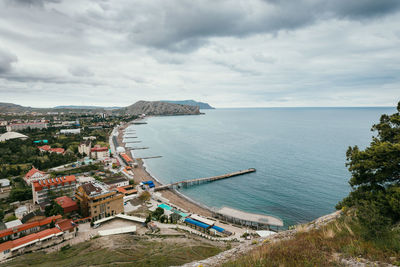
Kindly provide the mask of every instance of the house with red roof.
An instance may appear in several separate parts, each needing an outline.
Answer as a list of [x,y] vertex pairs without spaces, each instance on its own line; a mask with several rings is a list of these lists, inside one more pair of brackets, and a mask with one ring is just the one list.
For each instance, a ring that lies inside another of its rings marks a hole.
[[55,199],[56,202],[63,208],[64,212],[64,214],[70,213],[74,211],[78,211],[79,209],[79,208],[78,204],[69,197],[67,196],[63,196]]
[[77,183],[75,175],[71,175],[69,176],[43,179],[36,181],[32,182],[32,189],[33,201],[38,204],[42,204],[48,200],[48,196],[50,192],[56,194],[73,195],[75,190],[76,184]]
[[66,151],[62,148],[51,148],[51,146],[47,145],[43,145],[45,146],[40,146],[37,148],[41,151],[39,152],[46,152],[53,153],[62,154]]
[[49,177],[49,175],[44,172],[39,170],[34,167],[32,167],[32,168],[24,177],[24,181],[29,185],[31,185],[32,182],[37,181],[41,179],[45,179]]

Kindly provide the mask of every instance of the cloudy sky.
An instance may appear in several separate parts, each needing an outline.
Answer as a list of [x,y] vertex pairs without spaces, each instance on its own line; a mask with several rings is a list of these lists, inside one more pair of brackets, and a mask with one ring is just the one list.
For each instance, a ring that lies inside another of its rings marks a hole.
[[393,105],[400,100],[400,0],[157,0],[0,0],[0,102],[9,102],[37,107],[48,107],[67,104],[80,105],[126,106],[139,100],[192,99],[208,102],[217,107],[333,106],[382,106]]

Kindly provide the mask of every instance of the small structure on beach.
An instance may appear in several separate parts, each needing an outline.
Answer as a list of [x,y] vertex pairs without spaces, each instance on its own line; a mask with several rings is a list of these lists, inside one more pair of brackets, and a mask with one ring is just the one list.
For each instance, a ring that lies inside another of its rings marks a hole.
[[237,224],[252,227],[264,229],[265,228],[269,230],[271,226],[275,226],[278,230],[278,227],[283,227],[283,221],[278,218],[272,216],[253,213],[246,212],[239,210],[227,207],[220,208],[222,209],[212,211],[213,217],[217,218]]

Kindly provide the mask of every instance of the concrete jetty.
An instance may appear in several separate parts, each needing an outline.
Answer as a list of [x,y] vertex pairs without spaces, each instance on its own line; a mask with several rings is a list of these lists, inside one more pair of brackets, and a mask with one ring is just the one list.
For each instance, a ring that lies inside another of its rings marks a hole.
[[159,186],[154,188],[155,191],[159,191],[161,190],[168,189],[181,186],[185,186],[184,187],[202,183],[206,182],[210,182],[218,180],[225,179],[233,177],[250,173],[254,172],[257,170],[254,168],[250,168],[248,169],[239,171],[225,174],[217,176],[208,177],[185,180],[177,182]]

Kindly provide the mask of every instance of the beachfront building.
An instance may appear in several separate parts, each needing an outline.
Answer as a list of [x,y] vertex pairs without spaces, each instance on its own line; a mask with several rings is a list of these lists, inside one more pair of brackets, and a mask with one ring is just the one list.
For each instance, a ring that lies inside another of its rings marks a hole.
[[222,219],[222,220],[231,222],[236,224],[241,225],[258,229],[270,229],[273,225],[278,231],[279,227],[283,227],[283,221],[278,218],[272,216],[260,214],[246,212],[228,207],[223,207],[218,210],[213,210],[213,217]]
[[105,147],[101,147],[100,145],[96,145],[92,148],[91,149],[91,157],[95,159],[103,160],[109,157],[110,156],[109,152],[109,148]]
[[18,131],[28,129],[28,128],[33,129],[46,129],[48,124],[44,122],[31,122],[27,123],[15,123],[7,125],[6,128],[7,132]]
[[110,190],[107,185],[104,184],[97,181],[89,183],[83,184],[77,188],[75,196],[77,200],[79,200],[81,211],[83,216],[92,218],[95,221],[101,219],[105,217],[112,216],[123,212],[124,210],[123,199],[124,195],[120,193],[116,190]]
[[80,145],[78,147],[78,152],[83,155],[84,153],[86,156],[90,156],[92,146],[91,148],[91,140],[89,139],[86,140],[80,143]]
[[76,178],[73,174],[69,176],[43,179],[33,182],[32,185],[33,202],[37,204],[41,204],[47,202],[50,195],[65,195],[72,196],[74,192],[76,185]]
[[49,175],[44,172],[37,169],[33,166],[31,170],[24,176],[24,181],[25,181],[27,185],[31,185],[32,182],[40,180],[49,178]]

